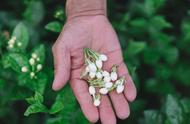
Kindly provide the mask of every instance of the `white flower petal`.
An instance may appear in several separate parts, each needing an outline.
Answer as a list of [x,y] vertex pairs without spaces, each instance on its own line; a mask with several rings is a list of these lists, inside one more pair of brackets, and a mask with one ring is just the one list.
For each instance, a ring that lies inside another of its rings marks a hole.
[[124,85],[118,85],[116,89],[116,90],[118,94],[122,93],[124,89]]
[[96,72],[90,72],[89,75],[90,78],[95,78],[96,74]]
[[111,79],[108,75],[107,77],[104,77],[104,82],[106,83],[111,81]]
[[107,88],[111,88],[113,85],[114,84],[110,82],[106,82],[108,83],[105,83],[105,87]]
[[94,106],[99,106],[100,104],[100,100],[99,99],[95,99],[94,102]]
[[105,71],[103,71],[102,74],[104,77],[110,76],[109,72]]
[[117,73],[115,72],[111,72],[111,76],[110,74],[111,78],[111,80],[114,81],[118,80],[117,79]]
[[101,88],[99,91],[99,93],[104,94],[104,95],[108,93],[108,89],[106,88]]
[[89,89],[89,93],[92,95],[94,95],[96,91],[95,92],[95,88],[92,86],[90,86]]

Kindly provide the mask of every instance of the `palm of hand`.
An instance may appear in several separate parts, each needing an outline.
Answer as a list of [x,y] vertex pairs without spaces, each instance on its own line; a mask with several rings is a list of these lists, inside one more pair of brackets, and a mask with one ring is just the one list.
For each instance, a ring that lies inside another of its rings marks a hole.
[[[127,101],[133,101],[136,96],[136,90],[133,82],[123,61],[120,46],[116,34],[105,16],[96,16],[92,17],[81,17],[75,18],[71,20],[66,23],[62,32],[53,47],[54,60],[55,66],[55,77],[53,85],[53,90],[58,90],[63,87],[68,80],[70,80],[70,84],[77,99],[81,107],[83,112],[89,121],[96,122],[100,118],[103,124],[116,124],[116,118],[115,113],[119,118],[124,119],[129,116],[130,111],[129,106]],[[83,48],[87,47],[91,48],[97,52],[106,54],[108,57],[108,61],[104,65],[104,69],[109,71],[113,64],[119,64],[118,72],[119,76],[126,76],[127,83],[125,85],[125,89],[123,94],[118,94],[114,91],[110,92],[108,96],[104,95],[101,99],[101,104],[98,108],[93,105],[92,99],[88,91],[88,86],[85,81],[80,79],[80,75],[84,65]],[[111,107],[113,103],[113,108]]]

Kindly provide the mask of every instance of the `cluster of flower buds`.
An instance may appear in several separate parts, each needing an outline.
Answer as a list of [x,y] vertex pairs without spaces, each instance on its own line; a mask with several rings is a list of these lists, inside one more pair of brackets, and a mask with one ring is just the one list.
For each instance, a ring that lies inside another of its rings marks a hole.
[[13,48],[15,45],[16,44],[18,48],[19,47],[23,45],[22,44],[21,42],[16,43],[16,38],[14,35],[8,42],[8,48]]
[[125,77],[118,77],[117,70],[118,66],[117,65],[113,65],[111,69],[110,73],[102,68],[103,66],[103,62],[107,61],[108,59],[108,57],[106,55],[102,54],[100,54],[88,48],[84,48],[85,67],[81,75],[81,78],[87,81],[89,85],[89,92],[91,96],[92,94],[94,104],[95,106],[99,106],[101,102],[101,95],[105,95],[114,90],[119,94],[123,92],[124,88]]
[[[40,59],[36,53],[32,53],[31,56],[30,60],[29,58],[29,63],[31,67],[31,70],[30,75],[31,79],[36,78],[36,73],[40,71],[41,69],[42,71],[42,64],[39,63]],[[21,69],[22,72],[24,73],[28,72],[28,68],[25,66],[24,65]]]

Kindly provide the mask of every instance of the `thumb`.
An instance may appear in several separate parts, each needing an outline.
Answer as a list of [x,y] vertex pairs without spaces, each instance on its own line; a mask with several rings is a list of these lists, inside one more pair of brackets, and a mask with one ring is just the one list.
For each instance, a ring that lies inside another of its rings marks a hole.
[[70,64],[71,66],[70,61],[71,63],[70,58],[70,54],[69,50],[66,46],[65,44],[55,44],[52,48],[52,50],[54,58],[54,72],[55,72],[54,76],[53,87],[52,85],[53,90],[57,91],[58,90],[59,90],[66,84],[69,79],[70,75]]

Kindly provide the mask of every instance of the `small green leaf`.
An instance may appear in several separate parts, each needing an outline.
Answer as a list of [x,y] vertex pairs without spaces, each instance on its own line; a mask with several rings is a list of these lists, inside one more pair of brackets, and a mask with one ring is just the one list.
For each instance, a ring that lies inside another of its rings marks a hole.
[[62,28],[63,25],[59,22],[55,21],[53,22],[51,22],[46,25],[45,28],[46,29],[53,32],[61,32]]
[[35,92],[35,93],[34,97],[27,98],[26,101],[30,104],[38,103],[42,103],[44,100],[43,96],[41,96],[43,95],[38,92]]
[[127,51],[129,55],[132,55],[130,56],[135,55],[143,51],[146,47],[146,42],[141,41],[135,42],[137,41],[130,41],[128,47]]
[[29,65],[27,57],[22,54],[16,53],[8,53],[10,54],[6,54],[3,56],[3,60],[2,63],[3,61],[3,66],[6,68],[10,67],[17,72],[21,72],[21,68],[23,67],[27,67],[27,69],[29,69]]
[[161,114],[156,110],[147,110],[145,111],[144,112],[144,117],[141,123],[139,124],[163,124],[163,118]]
[[57,100],[52,106],[49,112],[50,114],[54,114],[60,111],[64,108],[64,105],[62,101],[61,100]]
[[178,100],[178,99],[171,95],[168,95],[166,99],[165,106],[165,113],[168,119],[171,124],[183,124],[184,118],[184,113],[181,105]]
[[190,113],[190,99],[188,98],[184,98],[180,100],[180,102],[182,105],[185,112],[186,113]]
[[30,24],[36,25],[40,23],[44,17],[44,6],[42,2],[40,1],[30,1],[29,4],[28,4],[26,9],[23,15],[25,19],[25,20],[29,21]]
[[48,110],[47,107],[40,103],[36,103],[31,105],[27,108],[27,109],[24,114],[26,116],[30,116],[28,115],[41,112],[45,113],[49,111]]
[[9,49],[15,51],[16,51],[20,50],[18,51],[22,50],[21,51],[25,50],[28,44],[29,40],[29,34],[27,29],[23,23],[19,23],[15,28],[12,35],[13,36],[17,37],[16,38],[16,43],[21,43],[21,46],[16,47],[15,49]]

